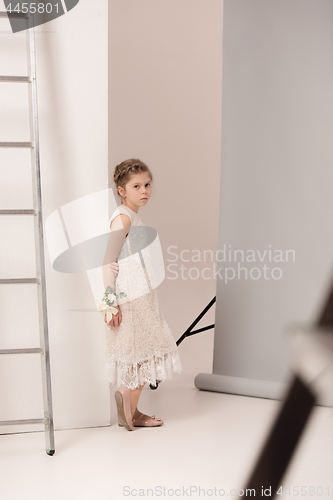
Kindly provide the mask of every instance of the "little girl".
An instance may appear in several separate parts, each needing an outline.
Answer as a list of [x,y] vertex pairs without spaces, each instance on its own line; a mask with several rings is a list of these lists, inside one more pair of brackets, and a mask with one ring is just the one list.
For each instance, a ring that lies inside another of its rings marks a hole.
[[134,226],[145,226],[138,212],[141,207],[147,205],[151,195],[153,177],[148,166],[138,159],[128,159],[115,167],[114,178],[118,194],[122,199],[122,203],[113,214],[109,223],[111,231],[123,230],[123,242],[118,257],[118,263],[107,264],[112,271],[113,297],[117,297],[111,304],[115,307],[111,321],[107,321],[106,313],[104,320],[108,326],[106,330],[107,376],[109,382],[117,387],[126,386],[115,393],[118,415],[118,424],[131,431],[135,427],[150,426],[159,426],[164,423],[161,419],[141,413],[136,406],[145,383],[156,385],[156,380],[171,379],[173,372],[181,374],[182,368],[176,343],[169,327],[159,307],[156,289],[152,288],[148,273],[151,269],[151,261],[149,257],[149,249],[145,243],[144,230]]

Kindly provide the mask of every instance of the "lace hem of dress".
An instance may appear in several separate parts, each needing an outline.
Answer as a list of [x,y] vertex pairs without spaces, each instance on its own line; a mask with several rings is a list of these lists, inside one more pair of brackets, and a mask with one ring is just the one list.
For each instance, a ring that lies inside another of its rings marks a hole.
[[156,385],[156,380],[161,381],[168,379],[172,379],[173,373],[181,373],[182,369],[181,362],[179,356],[178,349],[176,349],[161,356],[155,355],[145,361],[132,364],[128,364],[117,360],[109,356],[108,355],[105,368],[105,372],[108,382],[117,388],[124,386],[130,389],[134,389],[146,383]]

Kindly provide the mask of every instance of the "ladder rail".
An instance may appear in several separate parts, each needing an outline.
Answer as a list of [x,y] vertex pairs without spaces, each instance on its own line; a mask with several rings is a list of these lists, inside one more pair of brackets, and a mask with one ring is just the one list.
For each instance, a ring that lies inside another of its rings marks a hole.
[[41,178],[40,173],[40,153],[39,134],[38,111],[35,48],[35,36],[33,26],[30,26],[28,31],[29,41],[29,72],[31,91],[29,94],[29,100],[31,123],[31,141],[35,147],[31,149],[32,161],[33,193],[34,207],[37,211],[37,215],[34,219],[36,258],[36,270],[37,274],[40,278],[40,284],[37,284],[40,339],[40,344],[44,351],[41,357],[42,367],[42,381],[44,405],[44,413],[49,416],[48,428],[45,435],[47,449],[50,453],[55,450],[54,437],[52,400],[50,363],[48,322],[45,269],[44,238],[42,208]]

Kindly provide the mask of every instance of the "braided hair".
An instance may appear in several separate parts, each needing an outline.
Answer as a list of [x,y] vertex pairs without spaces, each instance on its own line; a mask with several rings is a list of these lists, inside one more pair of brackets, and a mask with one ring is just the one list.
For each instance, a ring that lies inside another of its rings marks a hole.
[[122,162],[118,165],[115,168],[113,179],[117,189],[118,196],[121,196],[118,190],[118,187],[125,189],[125,185],[129,182],[132,176],[138,173],[143,172],[147,172],[150,176],[153,182],[153,177],[149,168],[145,163],[138,159],[129,159]]

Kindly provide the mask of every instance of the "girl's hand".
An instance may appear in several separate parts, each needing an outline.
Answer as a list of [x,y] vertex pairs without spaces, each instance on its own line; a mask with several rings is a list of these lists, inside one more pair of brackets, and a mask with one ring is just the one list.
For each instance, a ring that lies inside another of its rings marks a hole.
[[112,271],[116,278],[117,274],[118,276],[119,270],[119,264],[116,262],[114,262],[110,264],[110,267]]
[[113,315],[111,320],[107,323],[107,318],[106,313],[104,320],[110,327],[118,327],[120,324],[122,320],[122,317],[119,306],[115,306],[118,311],[119,312],[115,315]]

